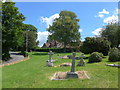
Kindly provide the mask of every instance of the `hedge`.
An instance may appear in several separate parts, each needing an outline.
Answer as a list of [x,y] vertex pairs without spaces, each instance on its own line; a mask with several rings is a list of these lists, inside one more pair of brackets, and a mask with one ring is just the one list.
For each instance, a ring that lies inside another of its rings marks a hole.
[[[32,49],[32,51],[43,52],[49,52],[50,51],[58,53],[64,53],[65,51],[65,49],[63,48],[41,48],[39,49]],[[79,50],[75,48],[66,48],[66,52],[74,52],[72,51],[76,52]]]

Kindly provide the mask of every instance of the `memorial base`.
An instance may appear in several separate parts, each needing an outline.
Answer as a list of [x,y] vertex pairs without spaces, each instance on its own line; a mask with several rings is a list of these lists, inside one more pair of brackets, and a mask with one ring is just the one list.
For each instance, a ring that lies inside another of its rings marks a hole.
[[67,74],[66,79],[71,78],[78,78],[78,74],[74,72],[67,72]]
[[78,63],[77,66],[85,66],[85,64]]
[[52,67],[53,67],[53,63],[51,62],[47,62],[47,66]]

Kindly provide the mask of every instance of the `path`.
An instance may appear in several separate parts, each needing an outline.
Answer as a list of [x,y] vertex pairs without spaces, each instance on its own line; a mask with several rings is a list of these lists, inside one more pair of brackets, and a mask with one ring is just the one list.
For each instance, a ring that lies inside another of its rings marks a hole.
[[17,52],[10,52],[11,59],[7,61],[3,62],[2,61],[2,65],[0,62],[0,66],[3,65],[3,66],[9,64],[16,62],[14,63],[16,63],[22,60],[23,61],[25,59],[24,56]]

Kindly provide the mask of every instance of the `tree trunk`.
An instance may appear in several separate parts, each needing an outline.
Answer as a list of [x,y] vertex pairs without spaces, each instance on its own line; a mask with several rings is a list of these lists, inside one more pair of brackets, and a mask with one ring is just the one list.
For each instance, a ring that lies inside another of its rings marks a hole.
[[2,49],[2,60],[5,61],[9,60],[10,59],[9,48],[6,47]]
[[66,51],[66,43],[64,43],[64,54]]

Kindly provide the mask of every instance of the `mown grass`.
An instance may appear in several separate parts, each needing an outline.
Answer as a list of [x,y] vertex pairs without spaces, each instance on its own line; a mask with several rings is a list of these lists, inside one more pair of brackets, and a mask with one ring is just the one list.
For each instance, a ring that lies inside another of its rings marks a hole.
[[[55,72],[61,71],[63,72],[70,71],[70,67],[59,67],[60,64],[66,62],[71,62],[71,59],[64,59],[58,58],[59,56],[55,55],[53,55],[53,59],[58,61],[54,62],[54,66],[57,66],[55,67],[47,67],[46,64],[46,60],[48,60],[48,53],[42,52],[32,52],[34,53],[30,53],[30,59],[26,61],[21,62],[13,65],[3,67],[2,69],[2,73],[3,77],[2,76],[3,81],[2,82],[3,88],[118,88],[118,68],[114,67],[105,66],[105,64],[112,63],[114,62],[112,62],[108,62],[107,57],[103,58],[103,61],[99,63],[88,63],[87,64],[88,60],[87,58],[85,59],[86,63],[86,66],[82,67],[80,67],[76,66],[76,71],[81,70],[87,71],[88,77],[89,75],[90,79],[80,80],[82,79],[75,79],[63,80],[59,80],[53,81],[49,78],[53,76]],[[71,53],[61,53],[60,56],[71,55]],[[81,53],[77,53],[77,56],[81,55],[79,54]],[[79,60],[76,60],[76,65],[78,61]],[[85,56],[88,57],[90,56],[88,55]],[[115,62],[115,63],[119,63],[117,62]]]

